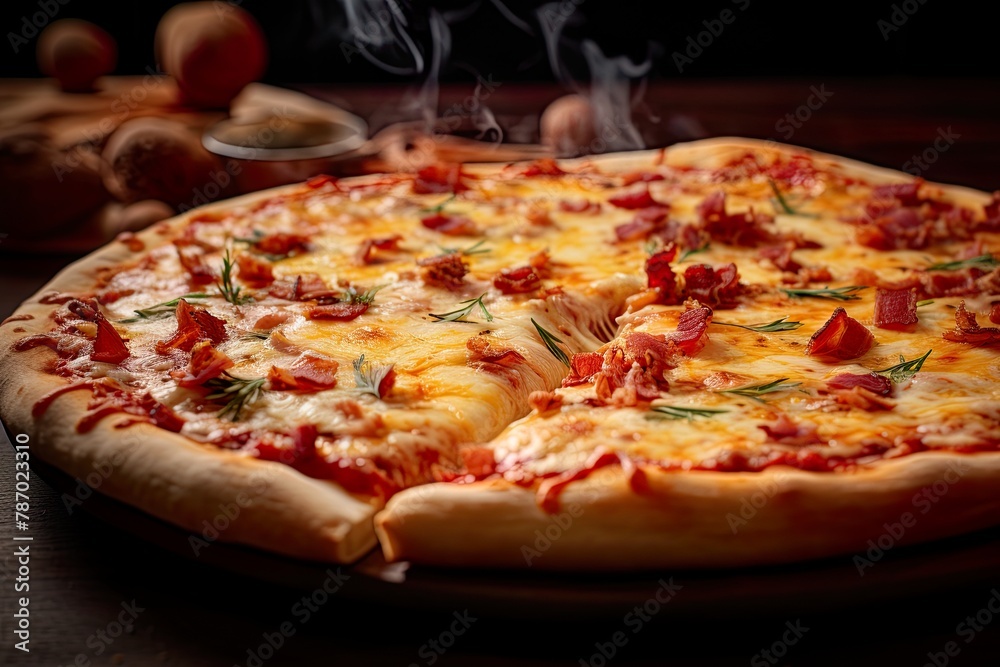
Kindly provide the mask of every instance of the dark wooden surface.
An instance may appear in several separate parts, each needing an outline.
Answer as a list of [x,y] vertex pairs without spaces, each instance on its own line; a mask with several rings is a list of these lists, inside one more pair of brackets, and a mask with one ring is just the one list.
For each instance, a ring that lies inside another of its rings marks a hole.
[[[513,619],[496,616],[474,600],[454,612],[467,611],[478,620],[442,656],[423,646],[449,628],[453,613],[409,599],[407,606],[369,602],[347,594],[334,595],[305,624],[291,610],[304,591],[248,578],[166,551],[88,514],[86,503],[70,515],[58,494],[35,475],[31,481],[31,654],[13,650],[12,617],[16,602],[13,511],[14,461],[12,448],[0,437],[0,560],[4,579],[0,593],[0,665],[247,665],[248,654],[288,621],[296,631],[263,665],[507,665],[600,665],[596,644],[608,644],[616,631],[624,631],[629,642],[607,664],[640,665],[817,664],[914,665],[957,665],[996,664],[1000,651],[1000,616],[987,611],[980,616],[981,630],[970,633],[958,625],[982,612],[1000,584],[1000,573],[955,587],[923,586],[916,580],[910,594],[850,605],[850,598],[825,613],[820,605],[809,608],[757,611],[751,600],[719,605],[719,611],[680,616],[667,605],[635,634],[623,622],[623,612],[602,614],[584,621]],[[1000,187],[1000,91],[997,80],[801,81],[681,82],[652,88],[647,98],[662,120],[657,124],[641,117],[637,123],[652,143],[726,134],[781,139],[775,123],[807,101],[812,85],[834,93],[789,141],[897,168],[932,145],[940,128],[962,135],[924,173],[925,178],[991,189]],[[0,317],[5,316],[73,257],[23,257],[4,252],[0,241]],[[500,118],[514,120],[535,114],[559,92],[547,87],[500,86],[488,102]],[[378,124],[378,111],[399,102],[399,93],[383,90],[322,88],[316,92],[342,101]],[[758,653],[781,639],[787,621],[810,628],[782,658],[770,663]],[[130,629],[107,644],[94,633],[113,629],[118,616],[132,600],[141,609]],[[897,566],[891,555],[868,575],[874,577]],[[462,99],[468,91],[446,91],[442,107]],[[942,653],[952,641],[954,658]]]

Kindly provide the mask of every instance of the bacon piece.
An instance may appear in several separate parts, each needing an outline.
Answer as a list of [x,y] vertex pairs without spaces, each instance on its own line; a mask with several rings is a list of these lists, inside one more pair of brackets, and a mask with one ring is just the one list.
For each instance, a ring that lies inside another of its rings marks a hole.
[[419,194],[427,194],[453,192],[457,193],[469,189],[463,179],[467,177],[462,171],[462,165],[458,163],[440,163],[427,166],[419,170],[413,182],[413,192]]
[[879,288],[876,293],[874,313],[874,326],[881,328],[894,330],[913,331],[918,323],[916,302],[917,304],[916,292],[912,290],[890,290]]
[[629,173],[622,176],[623,183],[625,186],[641,182],[652,182],[665,180],[665,176],[659,173],[643,171]]
[[990,321],[996,324],[1000,324],[1000,302],[999,302],[992,305],[989,317]]
[[570,362],[570,372],[568,376],[563,379],[562,386],[565,387],[575,386],[587,383],[592,381],[595,375],[601,371],[603,363],[603,354],[596,353],[576,353],[572,355]]
[[494,364],[510,368],[522,363],[526,360],[521,353],[511,348],[493,345],[488,336],[475,336],[468,339],[466,345],[468,353],[468,364],[475,366],[482,364]]
[[631,210],[644,209],[653,207],[660,208],[669,208],[668,204],[662,203],[654,199],[649,191],[648,186],[644,189],[615,196],[608,199],[609,203],[616,207]]
[[558,206],[561,211],[572,213],[582,213],[594,215],[600,212],[602,208],[600,202],[595,202],[585,199],[572,200],[565,200],[560,201]]
[[[172,409],[165,405],[154,401],[152,407],[147,407],[147,413],[150,421],[153,425],[171,432],[178,433],[182,430],[185,420],[176,414]],[[147,394],[152,402],[151,395]]]
[[645,264],[645,270],[647,274],[647,285],[658,292],[660,303],[669,304],[675,304],[680,302],[680,297],[678,293],[675,274],[670,265],[676,255],[677,249],[675,245],[671,244],[664,249],[654,254],[648,258]]
[[919,206],[924,200],[920,198],[918,194],[919,190],[924,183],[924,179],[918,178],[913,181],[902,183],[882,184],[873,188],[872,193],[872,199],[876,201],[882,201],[896,199],[902,206]]
[[97,334],[93,350],[90,356],[92,361],[119,364],[129,357],[130,353],[125,342],[112,324],[103,316],[103,315],[97,314]]
[[336,375],[339,365],[337,361],[306,352],[300,355],[291,365],[289,369],[284,369],[272,366],[268,373],[268,379],[273,390],[292,390],[300,392],[315,392],[333,388],[337,383]]
[[905,249],[903,248],[917,249],[926,247],[932,241],[933,221],[923,221],[915,209],[905,208],[896,208],[874,218],[870,223],[859,228],[856,237],[860,244],[880,250]]
[[654,335],[643,332],[632,331],[625,334],[621,338],[624,351],[624,361],[629,368],[634,363],[638,363],[642,369],[649,370],[658,381],[666,382],[662,378],[664,372],[674,367],[673,360],[675,356],[674,343],[670,341],[663,335]]
[[792,258],[792,253],[796,248],[794,242],[788,241],[782,244],[761,247],[757,254],[763,259],[769,260],[779,270],[793,273],[797,273],[804,267]]
[[214,282],[216,277],[212,270],[203,262],[203,251],[196,248],[188,247],[177,247],[178,258],[181,265],[189,275],[190,279],[193,284],[208,284]]
[[739,282],[739,275],[736,265],[732,263],[717,269],[705,264],[692,265],[686,269],[684,274],[685,284],[684,291],[686,295],[714,308],[732,308],[739,304],[737,300],[742,291]]
[[780,413],[776,421],[771,424],[758,425],[767,435],[769,440],[781,444],[795,446],[803,446],[815,444],[822,444],[823,440],[817,435],[817,427],[812,424],[803,424],[797,423],[791,419],[784,413]]
[[292,301],[302,301],[305,295],[327,291],[327,287],[325,283],[319,275],[314,273],[306,273],[297,276],[292,282],[283,281],[273,284],[268,291],[269,295],[277,298]]
[[263,253],[271,255],[288,255],[295,251],[304,251],[308,249],[309,237],[301,234],[295,234],[279,232],[266,235],[256,240],[252,245],[258,250]]
[[557,162],[551,158],[542,158],[531,162],[520,171],[519,175],[524,177],[555,176],[567,173],[559,167]]
[[353,320],[366,312],[369,309],[370,303],[354,302],[337,302],[329,304],[313,306],[307,313],[307,318],[315,320],[326,320],[349,321]]
[[946,340],[971,344],[976,346],[989,345],[1000,343],[1000,328],[992,327],[984,328],[979,326],[975,313],[967,311],[964,300],[957,307],[955,318],[957,327],[951,331],[944,332],[943,336]]
[[182,298],[178,303],[175,313],[178,326],[174,335],[168,341],[158,341],[155,346],[156,352],[160,354],[167,354],[169,350],[176,349],[190,352],[196,343],[202,340],[208,340],[217,345],[226,339],[227,335],[224,321],[210,314],[207,310],[193,307]]
[[631,222],[616,226],[615,233],[618,241],[629,241],[648,237],[653,233],[663,228],[663,222],[666,218],[669,209],[662,206],[655,206],[639,209]]
[[806,355],[832,357],[845,360],[856,358],[864,354],[871,348],[875,341],[875,337],[866,327],[856,320],[850,317],[842,307],[838,307],[826,323],[811,337],[806,349]]
[[527,265],[511,269],[504,269],[493,277],[492,285],[506,295],[527,293],[537,290],[541,285],[541,279],[532,266]]
[[528,396],[529,405],[539,413],[544,413],[561,407],[563,399],[561,395],[551,391],[534,391]]
[[752,209],[743,213],[729,214],[726,210],[726,193],[720,190],[709,195],[697,207],[702,228],[714,239],[727,244],[746,247],[752,247],[774,240],[774,234],[763,225],[774,221],[771,217],[764,214],[755,214]]
[[421,219],[422,226],[446,235],[457,236],[472,236],[478,233],[478,229],[474,221],[465,216],[447,214],[439,212]]
[[224,353],[215,348],[210,341],[204,340],[195,344],[191,352],[191,358],[187,369],[171,371],[171,376],[178,380],[178,386],[185,388],[192,388],[201,386],[209,380],[218,377],[221,373],[234,365],[232,360]]
[[712,309],[705,307],[691,308],[680,315],[676,331],[666,335],[666,339],[678,347],[688,356],[695,356],[707,343],[707,330],[712,318]]
[[875,373],[862,374],[848,373],[842,373],[834,376],[827,381],[827,385],[834,389],[850,389],[854,387],[861,387],[878,395],[887,396],[892,393],[893,385],[889,378]]
[[848,390],[836,390],[833,392],[836,396],[838,401],[855,408],[868,411],[884,410],[886,411],[894,409],[895,405],[891,400],[860,386],[855,386]]
[[467,473],[474,476],[477,479],[482,479],[496,473],[496,462],[493,450],[482,446],[468,446],[460,449],[459,453],[463,462],[463,466]]
[[551,274],[551,258],[547,249],[536,252],[529,257],[528,264],[540,278],[548,278]]
[[54,318],[57,324],[62,324],[75,320],[83,320],[89,322],[97,322],[102,316],[100,312],[99,307],[94,300],[88,300],[84,301],[77,299],[73,299],[65,304],[65,309],[59,309],[55,314]]
[[359,247],[355,255],[355,261],[359,264],[367,265],[375,262],[373,255],[376,251],[399,251],[398,243],[403,239],[400,235],[391,235],[393,236],[365,239]]
[[267,286],[274,282],[274,277],[271,263],[265,260],[246,253],[240,253],[236,258],[236,262],[239,269],[238,276],[241,281],[255,288],[262,288]]
[[258,318],[253,325],[253,329],[257,331],[266,331],[272,329],[285,322],[291,317],[289,312],[276,311],[267,313]]
[[416,264],[422,268],[422,277],[425,284],[450,289],[455,289],[461,287],[465,276],[469,270],[469,265],[464,261],[459,253],[450,253],[448,254],[435,256],[419,260]]

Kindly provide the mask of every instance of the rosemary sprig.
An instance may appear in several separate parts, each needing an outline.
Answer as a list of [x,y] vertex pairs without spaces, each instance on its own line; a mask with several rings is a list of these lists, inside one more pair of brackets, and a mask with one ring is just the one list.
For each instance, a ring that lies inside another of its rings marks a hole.
[[765,333],[796,330],[804,325],[800,322],[794,321],[788,321],[786,316],[772,322],[764,324],[746,325],[717,321],[711,323],[726,326],[736,327],[760,333]]
[[462,322],[473,323],[466,319],[473,311],[478,306],[483,316],[487,322],[493,322],[493,317],[482,301],[486,294],[484,293],[478,298],[460,302],[463,307],[447,313],[439,314],[430,313],[430,316],[440,321],[455,322]]
[[233,265],[228,247],[223,258],[223,266],[221,274],[221,278],[217,285],[223,298],[235,305],[243,305],[253,300],[253,296],[242,294],[242,288],[233,284],[232,275],[232,271]]
[[385,377],[393,370],[394,364],[390,364],[374,363],[366,360],[364,353],[360,357],[353,362],[354,376],[357,389],[364,393],[373,394],[376,398],[381,399],[380,386]]
[[457,195],[453,194],[438,204],[432,207],[419,209],[423,213],[427,213],[432,214],[441,213],[447,204],[451,203],[455,199]]
[[704,244],[696,248],[687,249],[682,253],[678,259],[678,263],[685,261],[693,255],[705,252],[710,249],[710,243],[706,241]]
[[205,397],[210,400],[228,399],[227,403],[216,415],[221,419],[229,417],[234,422],[239,420],[242,410],[247,406],[255,402],[261,395],[266,378],[238,378],[227,372],[223,372],[223,377],[214,378],[206,382],[204,387],[215,390]]
[[242,337],[242,339],[247,340],[268,340],[270,336],[270,332],[264,332],[253,331],[245,333]]
[[927,267],[927,270],[945,271],[958,270],[969,268],[978,268],[986,270],[995,268],[1000,266],[1000,262],[991,254],[986,254],[963,260],[933,264]]
[[792,207],[784,195],[782,194],[774,180],[770,179],[768,182],[775,196],[774,200],[777,204],[776,209],[780,209],[785,214],[815,218],[819,217],[818,214],[801,212]]
[[918,308],[930,305],[936,302],[935,301],[934,299],[927,299],[925,300],[917,301],[915,305]]
[[561,340],[543,328],[531,317],[531,321],[545,345],[552,355],[564,365],[570,368],[570,361],[567,355],[557,344],[565,344]]
[[265,237],[265,233],[260,230],[256,229],[252,231],[252,237],[233,237],[234,242],[246,243],[252,245],[256,244]]
[[133,323],[141,320],[158,319],[171,316],[175,314],[177,306],[180,300],[199,299],[209,298],[213,295],[202,293],[189,293],[168,301],[143,309],[132,311],[136,313],[136,317],[120,320],[120,323]]
[[698,417],[709,418],[719,414],[728,412],[729,410],[708,408],[693,408],[678,406],[659,405],[651,407],[650,414],[647,415],[647,419],[686,419],[693,422],[694,417]]
[[491,252],[492,248],[484,248],[480,247],[486,242],[486,239],[482,239],[468,248],[463,249],[438,246],[442,252],[441,252],[439,256],[444,256],[454,254],[460,254],[464,256],[470,256],[478,254],[483,254]]
[[904,382],[912,378],[920,369],[933,350],[931,348],[921,357],[908,361],[906,361],[903,355],[899,356],[900,363],[885,369],[872,371],[876,374],[887,376],[895,385]]
[[764,403],[764,400],[760,396],[766,394],[792,389],[799,386],[802,383],[787,383],[788,378],[780,378],[780,379],[767,383],[722,390],[718,393],[730,393],[750,398]]
[[354,286],[349,287],[339,296],[339,301],[349,303],[360,303],[368,305],[372,304],[376,295],[380,290],[384,289],[387,285],[379,285],[368,289],[360,294]]
[[838,288],[802,289],[782,289],[781,291],[789,296],[796,297],[809,297],[830,299],[842,301],[849,301],[861,299],[855,293],[868,288],[868,286],[849,286]]

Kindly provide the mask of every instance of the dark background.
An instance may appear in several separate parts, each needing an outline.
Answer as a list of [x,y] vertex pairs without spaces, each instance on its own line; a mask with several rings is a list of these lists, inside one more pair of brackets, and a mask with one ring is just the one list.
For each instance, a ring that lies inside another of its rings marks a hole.
[[[544,33],[559,17],[568,16],[558,52],[575,78],[587,78],[586,65],[573,55],[583,39],[593,40],[607,56],[626,55],[637,62],[652,57],[652,78],[756,76],[996,76],[999,61],[995,20],[969,2],[912,1],[856,3],[766,3],[761,0],[717,0],[707,3],[647,3],[582,0],[547,3],[490,0],[420,3],[396,0],[417,48],[427,57],[433,41],[427,20],[433,10],[450,25],[451,54],[441,72],[442,81],[466,81],[472,72],[487,73],[505,81],[550,81],[556,78],[546,53]],[[353,2],[355,23],[349,21],[345,0],[231,0],[257,17],[271,45],[271,61],[265,80],[272,83],[334,82],[406,82],[418,79],[385,72],[351,51],[350,45],[380,16],[386,16],[386,2]],[[154,63],[152,40],[158,20],[175,2],[160,0],[124,3],[106,3],[71,0],[60,6],[57,0],[5,0],[0,11],[0,30],[5,37],[0,53],[0,77],[38,76],[33,40],[14,54],[8,33],[21,33],[24,18],[40,12],[39,1],[60,7],[56,18],[83,18],[101,25],[117,40],[120,54],[117,74],[139,73]],[[736,17],[683,72],[679,72],[671,55],[688,47],[687,38],[705,30],[702,22],[716,20],[725,8]],[[413,62],[412,55],[391,46],[378,53],[388,63],[402,67]],[[896,18],[907,17],[901,29],[883,33],[879,20],[890,21],[897,7]]]

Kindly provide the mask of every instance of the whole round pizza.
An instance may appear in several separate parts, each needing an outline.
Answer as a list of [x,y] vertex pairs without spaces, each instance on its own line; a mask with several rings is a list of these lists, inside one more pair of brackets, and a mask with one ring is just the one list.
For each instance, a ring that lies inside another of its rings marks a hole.
[[941,538],[1000,524],[1000,198],[794,147],[740,139],[715,139],[637,153],[503,165],[434,164],[417,171],[338,180],[326,177],[197,209],[110,244],[66,269],[0,325],[0,414],[11,428],[28,436],[36,456],[83,481],[99,470],[97,490],[192,532],[193,539],[231,541],[303,559],[349,563],[380,547],[388,560],[441,565],[588,570],[739,566],[790,562],[861,551],[888,532],[900,545]]

